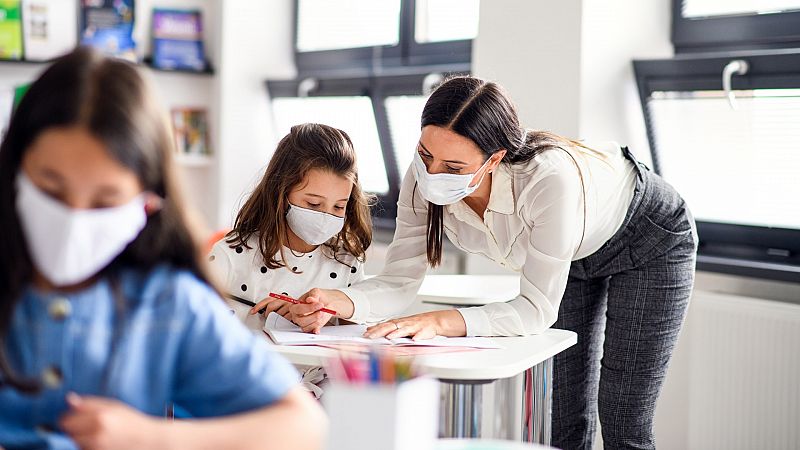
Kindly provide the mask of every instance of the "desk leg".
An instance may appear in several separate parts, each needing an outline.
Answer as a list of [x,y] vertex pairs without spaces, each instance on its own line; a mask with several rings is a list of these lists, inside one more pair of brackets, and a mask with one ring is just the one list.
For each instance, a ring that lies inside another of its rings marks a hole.
[[552,374],[552,360],[549,359],[513,377],[495,380],[468,381],[458,380],[440,380],[441,393],[439,435],[443,438],[469,438],[502,439],[537,443],[547,445],[551,444]]
[[524,372],[523,395],[525,408],[523,418],[523,441],[549,445],[551,441],[552,409],[552,357]]
[[461,382],[450,380],[441,380],[441,403],[439,435],[445,438],[477,438],[482,436],[483,419],[482,415],[483,397],[483,387],[492,381],[466,382]]

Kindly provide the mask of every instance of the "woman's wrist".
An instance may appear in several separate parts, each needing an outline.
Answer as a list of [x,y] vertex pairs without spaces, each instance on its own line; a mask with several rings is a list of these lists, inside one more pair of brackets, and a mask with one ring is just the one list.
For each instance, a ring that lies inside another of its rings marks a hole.
[[455,337],[459,337],[466,336],[466,323],[462,315],[455,309],[447,310],[437,311],[433,313],[435,319],[437,335]]

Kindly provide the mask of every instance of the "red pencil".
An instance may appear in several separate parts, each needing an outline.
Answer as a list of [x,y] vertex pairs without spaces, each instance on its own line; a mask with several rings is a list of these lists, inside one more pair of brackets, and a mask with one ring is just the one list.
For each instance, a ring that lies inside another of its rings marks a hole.
[[[269,293],[269,297],[278,299],[295,304],[299,304],[303,303],[293,298],[283,295],[275,293]],[[332,315],[337,315],[336,311],[326,308],[321,308],[319,311],[325,312]]]

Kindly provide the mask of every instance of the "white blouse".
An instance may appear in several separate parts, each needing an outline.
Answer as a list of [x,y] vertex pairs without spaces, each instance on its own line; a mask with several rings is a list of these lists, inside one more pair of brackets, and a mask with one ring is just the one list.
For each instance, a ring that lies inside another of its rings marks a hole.
[[[330,250],[321,246],[308,253],[297,253],[285,247],[286,267],[267,269],[258,250],[258,239],[254,236],[248,240],[249,249],[243,246],[233,248],[223,239],[215,243],[208,257],[214,276],[222,283],[222,287],[227,293],[252,302],[257,303],[267,297],[271,291],[297,298],[313,288],[337,289],[344,288],[363,279],[363,265],[353,256],[344,252],[339,256],[340,262],[330,256]],[[245,322],[248,327],[260,330],[263,326],[264,318],[259,315],[248,316],[250,307],[236,301],[227,299],[236,316]]]
[[[506,267],[521,273],[519,296],[504,303],[495,303],[480,307],[459,309],[466,323],[468,336],[540,334],[555,322],[559,305],[565,290],[571,262],[592,254],[614,235],[623,222],[634,193],[636,174],[633,164],[624,157],[618,143],[590,144],[594,150],[603,154],[603,158],[571,150],[569,155],[561,149],[545,150],[526,164],[513,166],[501,164],[493,174],[490,198],[483,220],[462,201],[445,207],[443,221],[446,235],[454,245],[469,253],[482,255]],[[354,303],[354,314],[350,320],[357,322],[374,322],[401,314],[413,301],[427,270],[426,247],[427,203],[414,188],[417,180],[410,169],[406,174],[401,187],[394,239],[388,250],[384,268],[379,275],[342,290]],[[582,188],[578,170],[570,154],[576,158],[584,184]]]

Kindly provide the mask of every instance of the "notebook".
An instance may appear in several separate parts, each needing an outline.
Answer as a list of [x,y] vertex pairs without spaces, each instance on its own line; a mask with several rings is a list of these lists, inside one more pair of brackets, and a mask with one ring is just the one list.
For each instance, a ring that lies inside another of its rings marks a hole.
[[285,345],[308,345],[347,344],[382,345],[405,346],[444,347],[487,349],[503,348],[490,339],[482,337],[446,337],[438,336],[432,339],[416,341],[410,338],[385,339],[387,338],[370,339],[363,337],[367,325],[344,325],[323,327],[319,334],[304,333],[298,326],[276,313],[272,312],[268,315],[263,330],[276,344]]

